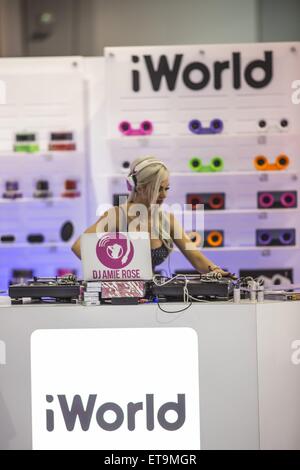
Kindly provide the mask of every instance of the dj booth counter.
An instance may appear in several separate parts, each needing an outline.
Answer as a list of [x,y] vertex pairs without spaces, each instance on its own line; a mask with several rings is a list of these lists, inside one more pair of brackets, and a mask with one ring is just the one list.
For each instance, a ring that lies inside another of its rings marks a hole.
[[[300,377],[300,302],[266,302],[260,303],[243,302],[239,304],[225,302],[195,303],[188,309],[178,312],[185,304],[162,304],[163,308],[172,312],[165,313],[155,304],[122,307],[103,305],[96,307],[87,307],[76,305],[29,305],[4,307],[0,309],[0,344],[2,348],[2,364],[0,358],[0,415],[1,419],[0,448],[19,449],[32,449],[31,382],[31,358],[30,341],[32,333],[38,330],[51,331],[56,330],[73,331],[79,329],[87,331],[120,329],[126,335],[137,328],[141,331],[165,328],[180,331],[187,328],[195,330],[197,338],[197,365],[199,380],[200,437],[199,448],[204,449],[300,449],[300,403],[299,399]],[[99,358],[99,366],[104,359],[112,377],[115,372],[111,359],[108,354],[105,358]],[[137,374],[141,373],[136,364],[128,364],[128,372]],[[119,355],[123,354],[119,344],[112,346]],[[156,343],[152,349],[153,361],[160,362],[155,355]],[[178,343],[179,354],[184,354],[184,346]],[[136,356],[142,354],[137,345]]]

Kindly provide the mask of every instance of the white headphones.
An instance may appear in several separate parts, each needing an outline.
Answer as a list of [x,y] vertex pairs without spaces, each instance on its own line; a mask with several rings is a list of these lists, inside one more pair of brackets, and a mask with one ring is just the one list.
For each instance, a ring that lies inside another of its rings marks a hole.
[[148,166],[152,164],[156,164],[161,163],[166,169],[166,165],[161,161],[157,160],[146,160],[136,165],[136,166],[133,170],[127,177],[126,181],[128,190],[131,191],[135,188],[137,184],[137,180],[136,177],[137,173]]

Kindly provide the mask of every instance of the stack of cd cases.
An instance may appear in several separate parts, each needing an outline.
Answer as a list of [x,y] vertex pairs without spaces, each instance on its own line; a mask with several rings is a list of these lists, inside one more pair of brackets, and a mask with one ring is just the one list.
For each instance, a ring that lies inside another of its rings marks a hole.
[[99,281],[89,281],[85,283],[85,286],[83,294],[83,300],[82,304],[86,306],[96,306],[100,305],[101,289],[101,282]]

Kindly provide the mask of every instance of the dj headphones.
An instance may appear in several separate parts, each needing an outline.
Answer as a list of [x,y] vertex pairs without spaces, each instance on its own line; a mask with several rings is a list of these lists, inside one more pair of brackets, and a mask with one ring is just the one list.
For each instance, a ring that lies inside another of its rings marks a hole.
[[135,166],[131,173],[127,176],[127,181],[126,179],[128,191],[132,191],[135,188],[137,184],[137,180],[136,176],[138,172],[142,170],[148,166],[154,164],[159,164],[163,165],[166,169],[166,165],[161,161],[148,158],[147,160],[140,163]]

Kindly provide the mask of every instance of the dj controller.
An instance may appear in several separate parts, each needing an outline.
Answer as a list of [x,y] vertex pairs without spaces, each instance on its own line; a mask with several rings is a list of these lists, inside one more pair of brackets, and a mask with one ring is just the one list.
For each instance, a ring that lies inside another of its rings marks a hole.
[[81,285],[74,275],[69,275],[65,277],[41,278],[35,277],[31,280],[21,284],[11,285],[9,288],[9,296],[17,303],[18,300],[27,299],[37,300],[48,299],[52,299],[58,302],[70,302],[80,297],[81,289]]
[[216,277],[212,273],[200,275],[177,275],[171,279],[155,275],[151,281],[103,281],[91,282],[79,281],[73,274],[62,277],[46,278],[35,278],[23,284],[10,285],[9,290],[9,295],[14,303],[24,303],[24,299],[32,299],[33,302],[49,300],[56,302],[81,302],[85,305],[100,305],[100,303],[125,304],[130,304],[146,302],[167,302],[188,300],[195,301],[199,299],[214,300],[227,300],[232,298],[234,285],[232,280],[226,278]]
[[161,301],[178,301],[182,300],[186,291],[188,299],[195,302],[199,299],[216,300],[227,300],[233,296],[234,283],[231,279],[223,278],[219,279],[212,276],[198,274],[200,275],[195,275],[175,277],[173,280],[165,280],[163,279],[152,283],[152,295],[157,297]]

